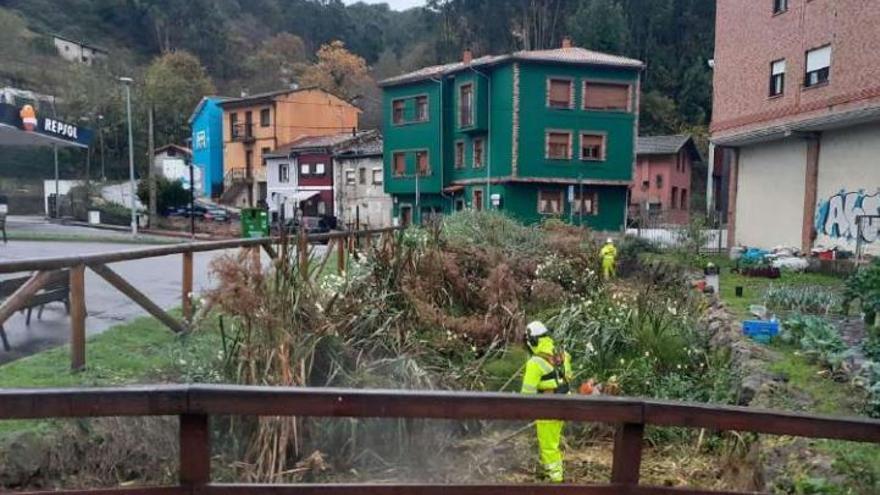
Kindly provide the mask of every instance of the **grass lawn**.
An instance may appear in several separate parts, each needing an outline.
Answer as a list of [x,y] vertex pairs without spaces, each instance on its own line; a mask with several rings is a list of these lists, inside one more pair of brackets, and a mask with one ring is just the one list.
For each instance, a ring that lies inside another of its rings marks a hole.
[[[0,388],[92,387],[150,383],[212,381],[211,371],[205,365],[215,359],[222,344],[219,332],[209,324],[202,330],[183,335],[174,334],[155,319],[144,317],[125,324],[119,325],[89,339],[86,348],[86,369],[80,372],[70,371],[70,347],[63,346],[14,361],[0,367]],[[53,428],[53,420],[0,421],[0,437],[13,432],[32,431],[43,432]]]

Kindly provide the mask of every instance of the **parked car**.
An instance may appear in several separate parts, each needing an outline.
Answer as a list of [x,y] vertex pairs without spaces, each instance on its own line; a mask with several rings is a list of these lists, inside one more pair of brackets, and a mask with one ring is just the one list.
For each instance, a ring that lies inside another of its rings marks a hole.
[[222,222],[226,222],[230,220],[230,215],[228,211],[222,208],[214,206],[208,206],[203,218],[207,221]]
[[185,206],[178,208],[172,212],[169,213],[168,216],[174,216],[188,218],[191,216],[195,216],[195,218],[204,218],[209,209],[201,205],[196,204],[191,211],[189,204]]
[[272,226],[272,230],[273,234],[278,235],[285,233],[289,235],[297,235],[300,231],[304,231],[307,235],[322,234],[328,233],[332,231],[335,224],[335,217],[330,217],[309,216],[298,219],[286,219],[281,222],[275,222]]

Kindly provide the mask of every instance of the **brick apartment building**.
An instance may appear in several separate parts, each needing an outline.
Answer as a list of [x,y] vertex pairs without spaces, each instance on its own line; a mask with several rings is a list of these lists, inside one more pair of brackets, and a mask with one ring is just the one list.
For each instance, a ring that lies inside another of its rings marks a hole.
[[710,156],[713,180],[708,189],[710,204],[727,210],[730,244],[766,247],[781,245],[809,248],[824,246],[855,250],[857,237],[867,252],[880,253],[880,218],[858,218],[864,215],[880,215],[880,28],[880,2],[869,0],[718,0],[714,68],[714,104]]
[[224,100],[218,104],[223,109],[223,161],[224,173],[222,202],[238,206],[255,206],[266,202],[268,191],[265,156],[282,144],[292,142],[305,136],[319,136],[350,132],[357,129],[360,110],[350,103],[325,91],[314,88],[301,88],[284,90]]

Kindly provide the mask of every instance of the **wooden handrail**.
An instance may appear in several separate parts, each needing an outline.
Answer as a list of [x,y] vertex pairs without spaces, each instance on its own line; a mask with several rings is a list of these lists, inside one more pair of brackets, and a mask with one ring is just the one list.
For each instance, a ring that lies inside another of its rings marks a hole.
[[[188,253],[204,252],[238,248],[257,247],[280,242],[281,236],[213,241],[203,241],[183,243],[165,246],[159,246],[77,256],[53,257],[0,261],[0,274],[28,271],[61,269],[81,265],[103,264]],[[306,236],[306,242],[325,242],[331,240],[346,239],[352,236],[360,237],[370,236],[399,231],[401,227],[390,227],[380,229],[332,232],[323,234],[313,234]],[[296,236],[290,236],[291,244],[295,242]]]
[[741,407],[603,396],[535,396],[488,392],[407,391],[396,390],[270,387],[189,384],[108,388],[36,389],[0,389],[0,420],[76,417],[180,415],[185,414],[214,415],[402,418],[526,420],[539,418],[589,422],[626,423],[726,430],[880,443],[880,420],[857,417],[844,418]]
[[[644,427],[650,425],[706,428],[880,443],[880,421],[862,418],[840,418],[734,407],[627,398],[568,396],[533,396],[498,393],[260,387],[193,384],[108,388],[48,389],[0,389],[0,420],[72,417],[176,415],[180,417],[180,486],[145,488],[130,487],[90,491],[36,492],[87,495],[257,494],[336,495],[470,495],[595,494],[666,495],[735,494],[730,492],[643,486],[638,484]],[[522,420],[549,418],[618,424],[618,433],[615,440],[611,483],[606,485],[323,485],[282,485],[210,484],[210,415],[473,419]]]

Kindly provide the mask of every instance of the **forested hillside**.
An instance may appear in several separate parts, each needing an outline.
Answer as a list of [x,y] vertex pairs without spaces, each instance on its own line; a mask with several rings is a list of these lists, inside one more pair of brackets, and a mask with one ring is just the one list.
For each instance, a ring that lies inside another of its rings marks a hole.
[[[463,48],[471,47],[477,55],[558,46],[563,36],[570,35],[579,46],[636,57],[647,63],[643,86],[641,132],[651,134],[688,130],[703,134],[710,112],[711,74],[706,61],[712,57],[714,2],[706,0],[428,0],[427,6],[397,13],[386,5],[346,4],[339,0],[0,0],[0,85],[12,85],[58,96],[58,112],[69,119],[85,120],[101,127],[106,138],[108,169],[123,170],[125,152],[121,93],[115,78],[124,74],[135,78],[136,140],[144,146],[147,106],[156,108],[158,145],[183,139],[187,134],[185,119],[204,90],[232,96],[281,88],[293,84],[323,86],[351,98],[365,110],[363,122],[366,127],[378,125],[380,110],[376,80],[422,66],[458,59]],[[54,55],[48,33],[56,33],[106,48],[112,55],[106,65],[92,68],[66,63]]]

